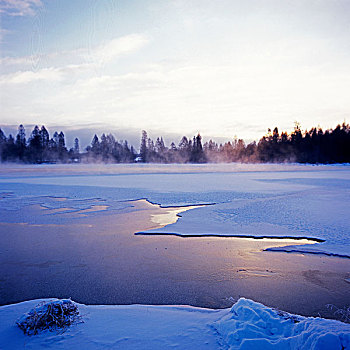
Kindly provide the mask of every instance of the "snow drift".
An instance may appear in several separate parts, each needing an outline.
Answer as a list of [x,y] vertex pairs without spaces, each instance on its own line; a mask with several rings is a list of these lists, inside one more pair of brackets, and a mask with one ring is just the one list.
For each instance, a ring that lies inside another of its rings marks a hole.
[[247,299],[241,298],[224,317],[215,323],[215,327],[223,338],[230,349],[247,349],[251,350],[256,349],[313,349],[317,350],[338,349],[349,349],[350,345],[350,326],[336,321],[319,318],[308,318],[290,314],[273,309]]

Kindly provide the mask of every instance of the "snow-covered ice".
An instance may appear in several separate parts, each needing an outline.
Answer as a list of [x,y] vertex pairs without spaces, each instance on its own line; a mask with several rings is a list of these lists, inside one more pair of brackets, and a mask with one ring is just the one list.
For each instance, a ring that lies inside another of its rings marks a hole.
[[78,304],[83,323],[78,323],[67,328],[64,332],[56,331],[43,331],[34,336],[26,336],[15,324],[18,318],[29,311],[43,300],[36,300],[0,307],[0,348],[4,350],[23,349],[144,349],[257,349],[261,350],[268,349],[350,350],[350,325],[337,321],[318,318],[307,318],[278,311],[247,299],[242,298],[235,303],[231,309],[215,310],[183,306],[148,306],[144,305],[114,306],[89,306]]
[[[182,218],[175,223],[150,232],[155,233],[175,233],[179,235],[202,235],[206,234],[263,237],[297,237],[314,238],[325,242],[312,245],[286,247],[285,251],[300,251],[350,257],[349,227],[350,207],[350,165],[337,166],[285,165],[151,165],[135,165],[95,166],[62,166],[22,167],[22,174],[19,167],[2,169],[0,179],[2,198],[0,205],[2,212],[12,209],[16,210],[22,206],[35,203],[52,208],[52,197],[47,196],[67,197],[73,208],[89,209],[86,200],[103,200],[99,205],[109,205],[108,210],[117,210],[125,205],[122,201],[146,198],[151,202],[166,206],[174,206],[215,203],[215,205],[200,207],[181,214]],[[66,207],[67,203],[55,201],[54,208]]]

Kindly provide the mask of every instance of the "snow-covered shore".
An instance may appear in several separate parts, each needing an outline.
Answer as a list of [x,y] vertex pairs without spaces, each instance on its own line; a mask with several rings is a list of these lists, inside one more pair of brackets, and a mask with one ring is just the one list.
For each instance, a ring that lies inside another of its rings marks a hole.
[[18,318],[44,300],[34,300],[0,307],[0,346],[1,350],[28,349],[135,349],[243,349],[272,349],[345,350],[350,349],[350,325],[337,321],[318,318],[308,318],[289,314],[269,308],[261,304],[241,297],[230,309],[215,310],[183,306],[117,305],[113,306],[84,305],[77,304],[84,323],[73,324],[64,331],[43,331],[33,336],[24,335],[15,323]]

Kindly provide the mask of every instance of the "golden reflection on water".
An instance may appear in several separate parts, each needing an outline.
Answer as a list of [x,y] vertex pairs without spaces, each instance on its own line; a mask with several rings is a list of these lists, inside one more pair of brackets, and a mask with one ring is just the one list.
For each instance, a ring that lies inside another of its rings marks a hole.
[[[303,238],[279,237],[263,237],[259,238],[252,236],[243,236],[232,234],[221,234],[218,232],[215,234],[199,234],[187,237],[186,233],[182,235],[177,235],[194,241],[195,245],[199,240],[204,240],[208,242],[220,240],[233,241],[235,246],[240,246],[241,251],[250,251],[252,252],[263,251],[269,248],[277,248],[289,246],[316,244],[315,240]],[[205,206],[205,204],[179,207],[163,207],[158,204],[152,203],[145,199],[131,201],[134,208],[133,214],[133,221],[138,221],[137,218],[140,214],[140,225],[146,224],[147,218],[151,223],[157,226],[145,227],[144,235],[149,235],[146,230],[164,227],[177,222],[181,216],[180,213],[190,210]],[[95,213],[107,211],[111,207],[108,205],[92,205],[87,208],[78,210],[70,207],[52,208],[46,206],[42,204],[27,206],[28,209],[33,210],[32,215],[36,216],[41,214],[48,215],[58,215],[67,219],[71,218],[88,217],[90,213]],[[90,227],[94,226],[90,224],[81,224],[77,225],[67,221],[59,224],[53,223],[39,223],[31,224],[27,222],[8,223],[0,222],[0,225],[25,225],[31,227],[45,227],[73,226]],[[131,229],[129,220],[124,219],[122,211],[117,215],[118,219],[118,228],[127,230]],[[173,236],[173,234],[159,232],[149,234],[155,236]],[[62,201],[67,198],[54,198]],[[98,219],[94,216],[94,220]]]
[[166,211],[159,214],[152,214],[151,216],[151,220],[152,222],[161,226],[165,226],[171,224],[176,223],[179,218],[179,214],[186,211],[200,207],[201,206],[186,206],[184,207],[175,207],[163,208],[159,208],[163,210],[166,209]]

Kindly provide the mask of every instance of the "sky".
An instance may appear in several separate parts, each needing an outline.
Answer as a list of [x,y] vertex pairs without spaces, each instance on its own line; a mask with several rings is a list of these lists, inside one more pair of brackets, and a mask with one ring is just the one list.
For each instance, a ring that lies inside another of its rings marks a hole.
[[168,143],[179,140],[182,135],[192,136],[200,131],[204,139],[231,140],[236,136],[247,141],[257,140],[266,133],[268,128],[292,131],[296,121],[300,123],[303,130],[316,126],[331,128],[350,119],[350,0],[216,0],[98,0],[0,0],[1,27],[0,31],[1,49],[0,94],[1,109],[0,126],[5,131],[15,131],[18,124],[24,124],[29,134],[33,125],[45,125],[50,131],[63,130],[69,135],[81,137],[85,143],[91,140],[93,133],[112,132],[118,139],[127,138],[133,143],[138,142],[142,129],[147,130],[152,137],[163,135]]

